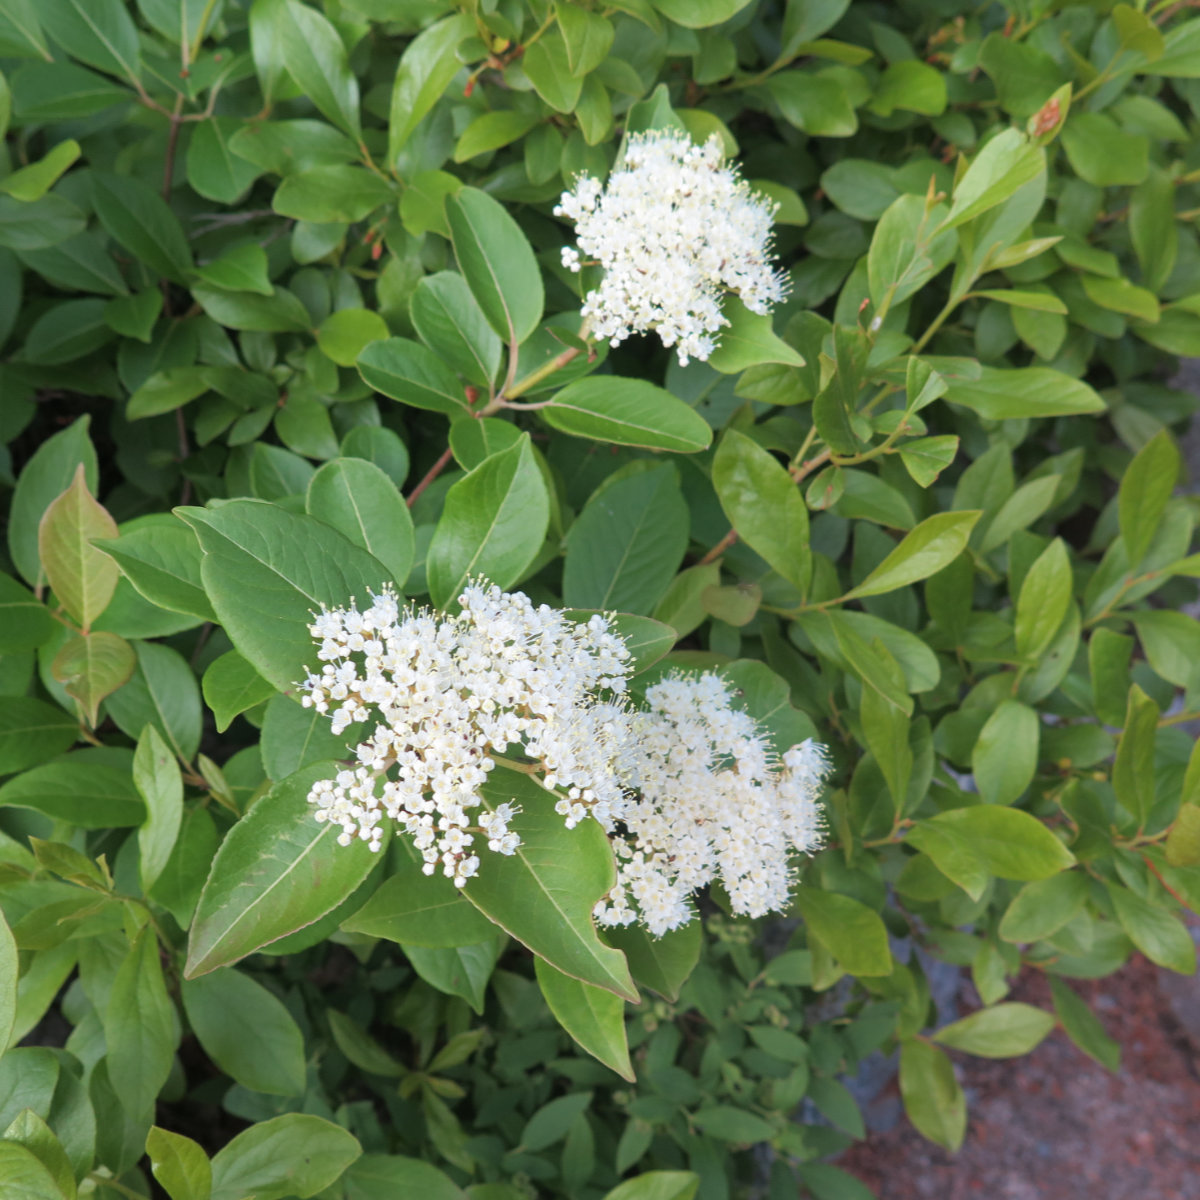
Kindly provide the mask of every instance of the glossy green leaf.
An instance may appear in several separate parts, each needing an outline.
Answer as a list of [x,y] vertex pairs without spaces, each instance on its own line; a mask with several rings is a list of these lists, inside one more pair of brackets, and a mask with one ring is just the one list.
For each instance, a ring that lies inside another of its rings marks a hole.
[[500,365],[502,350],[501,340],[488,323],[462,276],[454,272],[444,271],[422,277],[413,293],[411,301],[411,319],[419,336],[438,356],[475,385],[486,388],[495,377]]
[[1038,760],[1040,724],[1037,712],[1027,705],[1012,699],[1005,699],[991,713],[980,732],[971,756],[972,767],[980,794],[987,804],[1010,805],[1025,792],[1033,778]]
[[793,904],[802,916],[809,931],[838,961],[846,971],[857,976],[889,975],[893,968],[886,930],[880,917],[864,904],[848,896],[805,886],[794,889]]
[[942,1050],[926,1041],[906,1037],[901,1043],[899,1084],[906,1114],[914,1126],[926,1137],[953,1153],[961,1147],[966,1132],[967,1114],[965,1097],[955,1076],[952,1062]]
[[205,702],[214,714],[217,731],[224,732],[236,716],[270,699],[277,693],[275,687],[261,676],[237,651],[231,650],[213,660],[205,671],[202,680],[202,690]]
[[1197,969],[1197,950],[1188,929],[1178,917],[1120,885],[1106,882],[1106,889],[1119,923],[1136,947],[1150,960],[1160,966],[1186,976],[1193,976]]
[[195,531],[203,549],[202,576],[207,596],[236,649],[268,680],[282,691],[289,691],[305,678],[305,666],[316,664],[316,649],[308,630],[312,615],[324,607],[345,607],[353,597],[365,602],[369,593],[381,591],[390,574],[378,560],[325,523],[258,500],[234,500],[215,509],[180,509],[176,511]]
[[95,727],[100,703],[128,682],[136,670],[137,660],[135,652],[129,642],[115,634],[94,630],[87,634],[70,636],[55,656],[51,664],[51,674],[56,681],[62,684],[67,695],[78,701],[80,712],[90,727]]
[[147,818],[138,830],[139,876],[144,891],[148,892],[167,865],[179,834],[183,816],[183,784],[180,769],[173,753],[153,724],[147,724],[139,739],[133,761],[133,782],[146,807]]
[[136,79],[141,71],[137,30],[127,9],[121,0],[47,0],[38,8],[38,19],[47,33],[72,57],[115,76]]
[[414,551],[413,521],[397,487],[378,466],[358,458],[338,458],[322,466],[309,482],[306,498],[307,513],[331,525],[351,541],[369,552],[387,568],[398,588],[402,588],[412,563]]
[[184,1135],[153,1126],[147,1136],[145,1150],[150,1159],[153,1176],[173,1200],[209,1200],[212,1174],[210,1160],[198,1144]]
[[318,11],[295,0],[286,0],[286,16],[277,26],[284,63],[302,93],[331,121],[353,138],[361,137],[358,84],[348,65],[345,48],[334,26]]
[[1015,1057],[1031,1052],[1055,1026],[1055,1017],[1041,1009],[1017,1001],[998,1004],[978,1011],[937,1031],[932,1037],[939,1044],[979,1056],[991,1058]]
[[1004,940],[1016,943],[1030,943],[1048,938],[1076,915],[1087,900],[1090,888],[1086,874],[1078,871],[1065,871],[1047,878],[1026,883],[1013,899],[1000,922],[999,933]]
[[1120,1070],[1121,1049],[1119,1044],[1108,1035],[1103,1026],[1086,1002],[1080,997],[1063,981],[1051,975],[1049,980],[1055,1011],[1063,1028],[1076,1046],[1087,1055],[1115,1074]]
[[765,559],[772,568],[801,591],[807,590],[812,569],[807,508],[797,486],[785,468],[750,437],[731,429],[724,435],[713,460],[712,473],[713,484],[725,514],[741,539]]
[[300,1095],[305,1089],[306,1063],[302,1032],[284,1005],[273,993],[247,975],[235,969],[226,968],[182,982],[181,997],[188,1021],[206,1054],[221,1070],[250,1091],[287,1096]]
[[292,1197],[307,1200],[333,1183],[361,1154],[361,1145],[349,1132],[330,1121],[309,1114],[289,1113],[253,1125],[233,1138],[212,1159],[212,1200],[239,1200],[252,1195],[258,1200],[281,1200]]
[[0,1048],[7,1048],[13,1029],[17,1013],[19,964],[17,947],[8,924],[3,915],[0,913]]
[[463,889],[469,900],[497,924],[563,973],[636,1003],[638,996],[622,954],[604,945],[597,937],[592,916],[593,905],[615,884],[615,869],[610,844],[597,823],[588,821],[569,831],[555,810],[553,797],[527,776],[497,766],[482,789],[483,804],[490,809],[502,802],[516,801],[523,810],[509,825],[521,838],[521,845],[513,856],[496,856]]
[[540,957],[535,957],[534,964],[539,988],[551,1011],[562,1026],[583,1049],[627,1080],[634,1081],[634,1075],[629,1056],[624,1017],[624,1002],[612,992],[589,985],[560,972]]
[[655,991],[670,1001],[676,1000],[683,985],[699,961],[703,938],[701,921],[692,922],[654,938],[640,924],[605,929],[604,940],[625,954],[632,975],[639,984]]
[[1181,466],[1181,456],[1169,432],[1163,429],[1146,443],[1134,457],[1122,478],[1118,498],[1118,510],[1120,529],[1130,564],[1135,565],[1141,562],[1160,524],[1168,501],[1173,491]]
[[307,796],[313,782],[336,772],[335,763],[314,764],[279,783],[253,806],[222,842],[201,894],[189,936],[186,978],[194,978],[239,960],[254,951],[318,920],[348,897],[374,867],[378,859],[361,839],[344,847],[337,844],[340,827],[315,821]]
[[606,486],[591,498],[568,532],[566,557],[563,569],[563,598],[570,607],[649,614],[655,608],[674,576],[686,551],[688,535],[687,511],[674,466],[662,463],[609,479]]
[[433,947],[417,946],[405,947],[405,955],[419,976],[438,991],[465,1000],[477,1015],[482,1015],[488,984],[499,956],[507,942],[507,937],[493,925],[482,941],[456,947]]
[[409,43],[399,61],[392,90],[388,128],[388,164],[395,165],[398,156],[418,125],[441,96],[461,67],[455,52],[458,43],[473,32],[472,24],[466,14],[455,14],[433,23]]
[[1135,684],[1129,689],[1125,719],[1112,774],[1112,784],[1118,801],[1143,827],[1153,808],[1155,799],[1155,774],[1154,765],[1156,734],[1160,712],[1156,703]]
[[549,521],[549,500],[542,475],[533,456],[531,442],[526,434],[519,442],[485,460],[450,489],[426,559],[431,599],[441,608],[452,602],[469,579],[484,578],[504,589],[517,582],[542,546]]
[[969,408],[986,420],[1079,415],[1104,411],[1104,403],[1096,392],[1087,384],[1049,368],[1031,367],[1013,369],[982,367],[978,378],[950,380],[945,400]]
[[693,1172],[660,1170],[647,1172],[625,1181],[606,1194],[603,1200],[694,1200],[700,1183],[700,1177]]
[[0,1140],[0,1185],[13,1200],[62,1200],[63,1193],[51,1172],[30,1149],[15,1142]]
[[[34,809],[47,815],[84,828],[118,827],[140,825],[146,816],[146,810],[135,788],[127,765],[116,766],[101,752],[82,750],[28,770],[0,786],[0,804]],[[28,724],[18,732],[30,744],[38,735],[39,729]],[[27,720],[36,721],[38,714],[37,701],[21,701],[27,710]],[[61,741],[71,745],[77,725],[68,739],[64,733]]]
[[114,559],[138,592],[154,605],[215,622],[217,618],[203,590],[200,568],[202,553],[194,532],[184,523],[168,513],[157,513],[125,525],[117,539],[95,539],[92,544]]
[[608,376],[594,376],[569,384],[555,395],[551,403],[541,411],[542,418],[553,428],[565,433],[604,442],[689,453],[704,449],[711,442],[712,429],[696,412],[669,392],[646,381]]
[[358,370],[367,384],[385,396],[419,408],[441,412],[453,417],[469,412],[463,387],[453,373],[434,352],[419,343],[403,338],[391,338],[371,343],[362,351],[357,363]]
[[91,197],[101,224],[115,240],[156,274],[176,283],[183,283],[193,266],[192,252],[177,217],[152,187],[128,176],[93,172],[91,176]]
[[166,989],[155,930],[145,925],[116,974],[104,1016],[104,1022],[109,1078],[114,1091],[131,1114],[145,1114],[151,1109],[169,1074],[180,1034],[178,1015]]
[[846,599],[883,594],[906,586],[937,573],[959,556],[981,514],[978,510],[941,513],[926,519],[909,532],[881,564],[872,571],[864,581],[846,594]]
[[463,276],[489,323],[505,342],[514,347],[525,341],[537,328],[543,313],[544,295],[540,269],[525,234],[498,201],[479,189],[466,188],[446,198],[445,208],[456,258]]
[[1071,601],[1073,580],[1068,552],[1062,538],[1055,538],[1028,569],[1017,602],[1014,632],[1018,657],[1028,661],[1037,661],[1048,648],[1067,613]]

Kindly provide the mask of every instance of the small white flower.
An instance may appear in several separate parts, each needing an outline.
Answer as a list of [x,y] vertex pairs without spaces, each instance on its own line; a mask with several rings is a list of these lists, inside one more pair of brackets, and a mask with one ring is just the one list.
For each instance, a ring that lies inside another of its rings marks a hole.
[[576,178],[573,190],[564,192],[555,213],[575,221],[578,249],[564,248],[562,264],[574,272],[580,270],[580,251],[605,269],[600,286],[586,296],[582,311],[594,333],[616,345],[634,332],[656,331],[666,347],[675,346],[681,363],[708,358],[716,344],[713,336],[727,323],[719,308],[724,293],[735,292],[752,312],[765,313],[785,295],[786,278],[771,266],[772,203],[750,191],[735,166],[724,165],[720,140],[715,134],[702,146],[695,145],[686,134],[659,129],[630,137],[623,162],[610,176],[605,186],[586,174]]
[[711,673],[696,677],[669,677],[646,690],[647,708],[633,719],[634,749],[626,782],[635,793],[625,810],[623,844],[617,843],[618,885],[595,909],[600,923],[621,926],[640,918],[655,936],[687,923],[693,915],[688,899],[699,887],[718,879],[728,892],[734,912],[754,917],[786,908],[789,896],[791,852],[812,853],[824,840],[818,797],[830,768],[823,748],[811,740],[790,749],[777,761],[752,718],[734,708],[723,680]]

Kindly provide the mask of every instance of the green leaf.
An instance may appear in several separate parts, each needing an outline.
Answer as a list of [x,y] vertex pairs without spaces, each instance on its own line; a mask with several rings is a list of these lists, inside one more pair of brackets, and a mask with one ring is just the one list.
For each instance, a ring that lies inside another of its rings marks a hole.
[[989,874],[1024,881],[1045,878],[1074,865],[1074,856],[1039,820],[1022,810],[993,805],[982,804],[943,812],[918,822],[908,834],[907,841],[930,856],[941,871],[976,900],[982,895]]
[[38,6],[38,19],[47,33],[72,57],[110,74],[129,79],[137,79],[141,69],[137,30],[125,5],[119,0],[46,0]]
[[[146,818],[146,811],[134,787],[128,768],[111,765],[111,758],[96,758],[95,752],[84,750],[35,767],[7,781],[0,789],[0,805],[30,808],[84,828],[138,826]],[[29,739],[37,731],[28,728],[20,733]],[[26,706],[37,705],[34,700],[21,701]],[[37,720],[36,709],[28,717]]]
[[1005,1002],[980,1010],[933,1033],[933,1040],[943,1045],[982,1057],[995,1058],[1016,1057],[1030,1052],[1046,1037],[1056,1024],[1054,1017],[1043,1010],[1021,1002]]
[[104,1028],[109,1076],[113,1089],[130,1114],[144,1114],[150,1111],[169,1074],[180,1034],[178,1015],[166,990],[155,932],[148,924],[142,930],[116,974],[104,1016]]
[[1197,969],[1197,955],[1196,946],[1186,926],[1175,916],[1124,887],[1106,881],[1105,886],[1119,923],[1136,947],[1150,960],[1160,966],[1186,976],[1193,976]]
[[792,69],[770,76],[763,85],[777,105],[785,120],[808,135],[815,137],[849,137],[858,131],[858,120],[849,94],[842,81],[832,76],[799,69]]
[[984,366],[976,379],[950,378],[945,400],[969,408],[987,420],[1078,415],[1104,411],[1104,402],[1089,385],[1055,370],[1038,367],[1007,369]]
[[1016,608],[1014,632],[1018,657],[1029,662],[1037,662],[1048,648],[1067,613],[1071,600],[1073,581],[1069,556],[1062,538],[1056,538],[1042,552],[1029,569],[1022,584]]
[[728,1105],[713,1105],[699,1110],[691,1114],[691,1120],[702,1132],[721,1141],[746,1145],[772,1140],[776,1129],[761,1117],[745,1109]]
[[140,641],[135,646],[138,665],[131,680],[108,699],[108,714],[130,738],[138,738],[146,722],[153,722],[176,754],[183,760],[190,760],[198,749],[201,735],[202,709],[200,694],[190,664],[176,651],[165,645]]
[[1128,228],[1144,282],[1152,294],[1161,291],[1177,260],[1179,248],[1179,236],[1175,216],[1175,183],[1166,171],[1151,165],[1145,180],[1135,188],[1130,199]]
[[1139,287],[1124,278],[1112,279],[1097,276],[1083,275],[1081,282],[1089,300],[1103,308],[1130,316],[1145,322],[1154,323],[1159,320],[1161,311],[1157,297],[1147,289]]
[[725,514],[741,540],[762,556],[775,571],[803,592],[807,590],[812,570],[807,508],[795,483],[785,468],[753,439],[731,428],[722,438],[713,461],[712,472],[713,485]]
[[268,296],[225,290],[194,283],[191,288],[193,297],[209,317],[221,325],[243,332],[311,332],[312,323],[307,310],[295,294],[283,288],[277,288]]
[[186,161],[187,179],[194,191],[208,199],[230,206],[241,200],[254,182],[262,173],[262,168],[232,151],[231,139],[247,125],[242,120],[231,117],[211,117],[196,126],[189,141]]
[[127,524],[119,539],[97,539],[92,543],[118,562],[124,575],[139,593],[155,606],[216,622],[216,617],[202,589],[200,570],[201,552],[194,533],[169,513],[157,513]]
[[307,1114],[289,1113],[282,1116],[256,1123],[232,1139],[212,1159],[212,1200],[240,1200],[251,1195],[257,1200],[282,1200],[285,1196],[306,1200],[334,1183],[361,1154],[361,1145],[350,1133],[328,1120]]
[[491,327],[513,348],[524,342],[537,327],[543,314],[544,296],[541,274],[531,246],[521,229],[500,203],[484,192],[473,188],[464,188],[456,194],[446,197],[445,208],[456,258],[463,276]]
[[1130,565],[1135,566],[1141,562],[1161,523],[1167,503],[1171,496],[1182,465],[1181,456],[1169,431],[1163,428],[1139,450],[1123,475],[1118,495],[1119,526]]
[[8,546],[14,565],[29,584],[40,587],[44,582],[38,552],[38,527],[46,509],[70,486],[78,466],[82,464],[87,488],[94,493],[97,486],[98,471],[96,454],[88,436],[90,417],[84,416],[48,439],[35,451],[21,472],[11,502],[8,526]]
[[519,1140],[520,1147],[528,1151],[542,1150],[565,1137],[570,1128],[591,1103],[593,1092],[578,1092],[559,1097],[544,1104],[534,1112],[526,1124]]
[[357,165],[336,164],[312,167],[286,176],[276,191],[272,201],[273,210],[283,216],[318,223],[355,222],[363,220],[381,208],[394,206],[395,194],[390,186],[377,175]]
[[693,1172],[660,1170],[643,1173],[622,1183],[605,1195],[604,1200],[694,1200],[700,1183],[700,1177]]
[[131,177],[92,171],[91,176],[91,197],[98,217],[107,232],[124,248],[153,272],[175,283],[184,283],[193,266],[192,253],[180,223],[166,203],[150,186]]
[[867,262],[870,297],[881,314],[905,300],[926,283],[951,260],[958,240],[950,230],[934,235],[938,222],[946,211],[943,205],[930,206],[922,196],[907,194],[899,197],[888,207],[879,221],[872,236]]
[[18,977],[20,973],[17,947],[9,926],[2,913],[0,913],[0,1049],[7,1048],[15,1024],[18,1002]]
[[[868,746],[888,786],[896,814],[904,810],[913,764],[913,755],[911,749],[911,723],[908,715],[873,688],[867,687],[861,691],[860,712],[863,732]],[[881,642],[877,641],[872,647],[896,688],[903,688],[903,678],[898,666]]]
[[370,1073],[391,1078],[401,1078],[407,1074],[407,1069],[395,1059],[355,1021],[335,1009],[326,1009],[331,1034],[338,1048],[351,1063]]
[[275,687],[261,676],[237,651],[231,650],[215,659],[206,669],[202,678],[202,689],[205,702],[213,712],[217,731],[224,732],[236,716],[272,698],[276,693]]
[[139,876],[144,891],[148,892],[167,865],[179,834],[183,816],[183,784],[180,769],[172,751],[153,724],[148,724],[143,730],[135,752],[133,766],[133,783],[146,806],[147,818],[138,830]]
[[703,938],[701,921],[694,921],[658,937],[653,937],[640,925],[614,927],[604,930],[604,940],[625,954],[631,973],[638,983],[655,991],[670,1001],[678,999],[680,990],[699,960]]
[[1138,821],[1139,827],[1144,827],[1154,806],[1155,796],[1155,776],[1154,763],[1156,735],[1160,711],[1156,703],[1134,683],[1129,689],[1125,719],[1112,774],[1112,784],[1118,801],[1126,811]]
[[28,1148],[14,1141],[0,1141],[0,1186],[12,1200],[63,1200],[63,1193],[51,1172]]
[[365,842],[356,839],[348,846],[338,846],[339,826],[315,821],[307,797],[312,784],[335,773],[336,765],[328,762],[314,764],[276,784],[231,830],[219,849],[198,902],[189,937],[185,978],[194,978],[234,962],[256,950],[318,920],[342,902],[360,885],[378,861]]
[[1050,974],[1049,980],[1054,1007],[1060,1022],[1073,1043],[1082,1051],[1114,1074],[1119,1071],[1121,1052],[1119,1044],[1108,1036],[1102,1025],[1086,1002],[1063,981]]
[[126,419],[131,421],[160,415],[177,409],[209,391],[210,385],[206,368],[198,366],[182,366],[158,371],[151,375],[131,396],[126,409]]
[[207,1200],[211,1192],[211,1163],[203,1150],[193,1139],[152,1125],[146,1140],[145,1150],[150,1159],[153,1176],[173,1200]]
[[971,293],[976,297],[989,299],[1014,307],[1037,311],[1061,314],[1065,315],[1068,311],[1066,304],[1056,296],[1049,292],[1009,290],[994,290],[982,289]]
[[414,536],[411,516],[396,486],[380,468],[362,459],[339,457],[321,467],[309,483],[306,498],[306,508],[308,512],[336,529],[357,545],[368,551],[386,567],[398,587],[402,587],[411,567],[414,551]]
[[52,660],[51,671],[53,678],[63,685],[66,693],[79,702],[80,711],[90,727],[95,727],[100,703],[130,680],[136,668],[137,661],[134,649],[126,640],[112,633],[94,631],[83,635],[71,635]]
[[583,82],[579,75],[572,72],[567,47],[560,31],[556,29],[528,47],[522,57],[522,66],[539,97],[558,113],[571,113],[579,101]]
[[[347,1200],[394,1200],[398,1196],[406,1195],[419,1196],[423,1200],[467,1200],[467,1195],[448,1176],[427,1162],[398,1155],[364,1155],[351,1166],[341,1181],[346,1190]],[[511,1200],[505,1196],[496,1196],[493,1200]],[[479,1200],[486,1200],[486,1193],[478,1193]],[[477,1184],[473,1194],[479,1190]]]
[[361,139],[358,84],[347,62],[346,50],[334,26],[319,12],[295,0],[286,0],[286,13],[277,27],[284,63],[301,92],[330,120],[353,138]]
[[456,163],[463,163],[478,155],[493,151],[524,137],[539,121],[535,114],[518,112],[513,110],[498,110],[484,113],[475,118],[460,136],[455,146],[453,158]]
[[55,1179],[62,1196],[74,1200],[76,1189],[74,1170],[62,1143],[44,1120],[31,1109],[25,1108],[10,1124],[4,1134],[5,1140],[22,1145],[33,1153],[50,1172]]
[[951,435],[944,435],[917,439],[904,443],[899,450],[902,461],[910,476],[923,488],[930,488],[941,473],[956,457],[959,445],[959,437]]
[[380,591],[388,578],[387,569],[371,555],[316,518],[294,514],[262,501],[234,500],[212,510],[192,508],[175,510],[196,532],[204,552],[202,575],[207,596],[236,649],[268,680],[282,691],[291,691],[305,676],[305,664],[316,662],[316,648],[307,629],[312,615],[323,607],[345,607],[353,596],[364,601],[370,591]]
[[108,513],[92,496],[87,485],[85,465],[80,463],[67,489],[48,507],[39,524],[38,547],[43,570],[57,600],[86,631],[112,599],[120,571],[110,558],[90,544],[90,538],[116,537],[117,526]]
[[870,106],[872,111],[882,116],[890,116],[896,110],[909,111],[931,116],[938,116],[945,110],[947,102],[946,75],[916,58],[892,62],[884,71],[878,83]]
[[795,888],[793,902],[803,918],[809,931],[837,960],[848,973],[858,976],[877,976],[891,974],[893,966],[886,930],[879,915],[865,905],[851,897],[806,886]]
[[392,853],[393,873],[361,908],[341,925],[345,931],[391,940],[411,947],[448,948],[478,944],[487,938],[493,930],[492,922],[468,901],[450,879],[440,874],[426,876],[422,871],[423,862],[407,837],[399,835],[394,843]]
[[682,561],[688,542],[688,515],[674,467],[667,463],[658,463],[608,480],[605,487],[593,495],[568,532],[563,570],[563,598],[570,607],[649,614],[661,599]]
[[773,332],[771,317],[767,314],[752,313],[737,297],[732,297],[725,305],[723,314],[729,323],[719,331],[717,346],[707,361],[711,367],[725,374],[736,374],[751,366],[768,363],[778,363],[799,368],[806,364],[803,357]]
[[466,1001],[477,1015],[482,1016],[487,987],[499,956],[508,942],[504,933],[492,926],[483,941],[463,946],[434,948],[417,946],[405,947],[405,954],[418,975],[431,986],[447,995],[458,997]]
[[133,338],[150,345],[154,328],[162,311],[164,301],[161,290],[151,288],[132,295],[114,298],[106,303],[104,310],[104,319],[109,327],[123,336]]
[[1200,865],[1200,805],[1193,803],[1184,803],[1180,808],[1165,843],[1165,854],[1167,863],[1172,866],[1183,867]]
[[59,178],[79,157],[81,152],[77,141],[70,139],[57,145],[39,161],[17,170],[0,182],[0,190],[22,202],[40,201]]
[[56,194],[50,194],[35,203],[25,203],[6,196],[0,196],[0,245],[21,252],[31,252],[58,246],[82,233],[86,224],[86,216],[76,205]]
[[1077,175],[1088,183],[1101,187],[1139,184],[1147,177],[1149,166],[1149,138],[1143,134],[1126,132],[1107,114],[1073,109],[1060,137],[1071,167]]
[[624,1017],[624,1002],[612,992],[589,985],[563,974],[540,957],[535,957],[534,963],[537,982],[548,1006],[560,1024],[583,1049],[630,1082],[635,1078],[629,1056]]
[[469,880],[463,892],[489,918],[564,974],[637,1003],[638,995],[622,954],[599,941],[592,919],[593,905],[613,887],[616,877],[611,847],[599,824],[588,820],[569,831],[554,809],[554,797],[529,777],[497,766],[481,790],[484,806],[491,809],[501,802],[515,801],[523,809],[509,825],[522,839],[514,856],[493,855],[479,875]]
[[317,344],[325,355],[340,366],[353,367],[362,351],[370,343],[388,338],[388,328],[382,317],[376,313],[360,308],[346,308],[333,313],[322,323],[317,332]]
[[[61,709],[36,699],[0,696],[0,775],[14,774],[44,762],[72,746],[79,732],[77,721]],[[11,779],[0,791],[0,804],[4,803],[5,790],[20,781]]]
[[1065,871],[1047,878],[1027,883],[1012,900],[999,925],[999,934],[1004,940],[1015,943],[1030,943],[1046,939],[1073,919],[1086,902],[1090,889],[1087,875],[1078,871]]
[[477,386],[487,388],[494,379],[499,369],[502,351],[502,341],[488,323],[462,276],[449,270],[422,277],[414,291],[410,302],[412,323],[421,339],[437,356]]
[[899,1084],[906,1114],[911,1122],[924,1136],[953,1153],[960,1149],[965,1135],[967,1118],[965,1097],[955,1076],[952,1062],[943,1051],[924,1040],[906,1038],[901,1041]]
[[959,511],[938,514],[927,519],[911,530],[877,568],[871,572],[863,582],[846,594],[845,599],[883,594],[906,586],[937,573],[960,555],[966,544],[972,530],[981,515],[980,511]]
[[555,6],[559,28],[564,40],[571,72],[582,77],[597,67],[606,59],[613,42],[615,32],[611,22],[598,14],[586,11],[572,4],[558,0]]
[[972,769],[981,795],[987,804],[1009,805],[1024,793],[1033,779],[1038,759],[1040,721],[1036,710],[1013,699],[1005,699],[991,713],[980,732],[971,755]]
[[306,1065],[303,1034],[284,1004],[270,991],[240,971],[228,968],[182,982],[181,997],[189,1024],[209,1058],[232,1079],[252,1091],[283,1096],[299,1096],[305,1089]]
[[444,413],[453,417],[469,412],[462,385],[453,373],[432,350],[410,339],[392,338],[370,343],[360,355],[357,365],[360,375],[369,386],[384,395],[415,407]]
[[712,440],[712,428],[693,409],[666,390],[646,381],[605,375],[578,380],[559,391],[541,412],[542,418],[553,428],[568,434],[604,442],[689,453],[705,449]]
[[441,96],[461,67],[455,51],[459,42],[474,32],[473,24],[467,14],[455,14],[436,22],[425,29],[407,45],[397,67],[390,103],[388,162],[394,168],[398,156],[418,125]]
[[450,488],[426,557],[430,595],[437,607],[444,608],[454,600],[469,579],[484,578],[504,589],[517,582],[541,549],[549,523],[549,499],[543,477],[535,459],[528,434],[508,449],[494,454]]
[[271,297],[274,291],[268,275],[269,265],[265,250],[257,244],[243,244],[224,251],[217,259],[195,269],[196,278],[216,289],[227,291],[248,291]]
[[950,212],[945,223],[948,228],[953,228],[998,206],[1045,170],[1045,151],[1031,144],[1017,129],[1009,128],[992,137],[975,157],[955,188]]

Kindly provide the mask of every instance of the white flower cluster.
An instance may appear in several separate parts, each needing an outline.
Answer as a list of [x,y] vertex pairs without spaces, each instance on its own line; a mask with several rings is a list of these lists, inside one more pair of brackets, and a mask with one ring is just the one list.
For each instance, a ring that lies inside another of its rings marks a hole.
[[647,710],[636,715],[632,727],[634,760],[629,782],[635,793],[624,812],[625,835],[614,838],[619,874],[618,886],[595,909],[601,924],[624,925],[640,918],[655,936],[687,923],[694,916],[688,899],[697,889],[717,878],[727,891],[734,912],[755,917],[786,908],[789,896],[791,851],[814,852],[824,839],[818,796],[830,768],[823,746],[810,740],[788,750],[779,763],[752,718],[733,707],[725,682],[712,673],[697,677],[670,677],[646,690]]
[[424,858],[426,875],[439,868],[460,887],[480,869],[479,847],[511,855],[521,842],[509,823],[520,810],[510,802],[484,807],[479,791],[499,757],[515,755],[557,797],[556,808],[569,828],[591,815],[610,836],[618,863],[618,885],[595,907],[596,920],[611,926],[641,920],[657,936],[692,919],[690,897],[701,886],[719,879],[738,913],[756,917],[787,906],[790,879],[789,854],[816,850],[822,839],[818,794],[829,769],[823,747],[809,740],[776,759],[753,719],[735,708],[725,683],[715,674],[669,677],[647,689],[645,711],[632,711],[624,700],[631,653],[603,616],[580,624],[519,594],[473,584],[458,598],[463,610],[454,617],[400,607],[393,592],[383,591],[364,612],[353,607],[323,611],[310,626],[323,667],[304,681],[303,703],[330,717],[335,734],[366,720],[374,727],[355,750],[356,763],[310,789],[317,819],[341,825],[340,844],[358,838],[379,849],[386,817],[400,822]]
[[323,611],[309,627],[325,667],[305,680],[303,703],[331,716],[335,734],[358,722],[374,721],[372,732],[355,750],[358,765],[314,785],[309,796],[318,818],[341,825],[343,846],[356,836],[379,849],[385,816],[401,822],[424,857],[426,875],[438,866],[461,887],[478,869],[477,838],[491,850],[512,855],[520,840],[508,826],[517,809],[509,803],[480,813],[480,790],[499,755],[513,750],[539,764],[543,784],[560,794],[557,809],[571,827],[590,813],[607,826],[623,812],[625,795],[610,745],[623,745],[628,713],[622,698],[631,655],[600,615],[578,624],[547,606],[536,607],[524,594],[505,594],[495,587],[469,586],[460,597],[461,614],[441,617],[428,610],[400,610],[394,593],[384,590],[363,613],[353,607]]
[[691,356],[705,361],[715,347],[714,334],[727,323],[719,308],[724,291],[735,292],[752,312],[765,313],[785,294],[785,277],[771,267],[770,250],[773,204],[750,191],[735,166],[723,165],[721,142],[715,134],[701,147],[679,132],[659,130],[631,136],[622,165],[611,174],[606,187],[585,173],[576,178],[574,190],[564,192],[554,213],[574,220],[579,249],[563,248],[562,261],[573,272],[581,269],[580,251],[605,269],[601,285],[586,296],[582,312],[594,334],[616,345],[634,332],[657,331],[665,347],[675,346],[684,366]]

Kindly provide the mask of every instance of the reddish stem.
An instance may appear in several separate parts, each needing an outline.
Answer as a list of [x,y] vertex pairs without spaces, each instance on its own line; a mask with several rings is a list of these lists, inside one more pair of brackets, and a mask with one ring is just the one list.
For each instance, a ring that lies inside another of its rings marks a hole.
[[410,509],[418,498],[434,481],[451,460],[453,451],[448,447],[413,490],[407,499],[406,504]]

